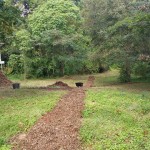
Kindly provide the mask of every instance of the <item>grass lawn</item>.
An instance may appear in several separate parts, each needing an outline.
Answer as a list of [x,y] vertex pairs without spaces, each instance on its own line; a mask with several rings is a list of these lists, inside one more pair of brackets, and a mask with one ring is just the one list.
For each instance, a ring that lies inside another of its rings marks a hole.
[[117,72],[111,73],[113,72],[109,72],[104,74],[94,76],[96,77],[95,84],[96,87],[92,88],[87,91],[87,96],[85,100],[85,109],[83,113],[83,122],[82,127],[80,131],[81,139],[83,143],[83,149],[86,150],[149,150],[150,148],[150,88],[150,83],[135,83],[123,84],[117,83]]
[[30,127],[45,113],[50,110],[55,106],[59,99],[66,92],[59,91],[55,92],[53,91],[35,90],[23,89],[15,90],[7,89],[9,90],[4,89],[0,89],[0,150],[4,150],[9,149],[7,145],[7,140],[12,136],[18,133],[23,132],[27,132]]

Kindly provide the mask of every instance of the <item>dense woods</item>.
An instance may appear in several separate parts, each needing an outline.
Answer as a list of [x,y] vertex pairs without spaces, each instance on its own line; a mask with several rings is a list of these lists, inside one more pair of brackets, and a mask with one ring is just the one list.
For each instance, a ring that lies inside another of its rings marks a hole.
[[2,59],[6,62],[4,70],[7,74],[23,74],[25,78],[59,76],[75,74],[92,73],[101,72],[113,66],[120,70],[120,75],[119,79],[123,82],[130,82],[132,73],[141,77],[150,77],[150,0],[42,0],[44,1],[36,0],[0,0],[0,50],[2,54]]

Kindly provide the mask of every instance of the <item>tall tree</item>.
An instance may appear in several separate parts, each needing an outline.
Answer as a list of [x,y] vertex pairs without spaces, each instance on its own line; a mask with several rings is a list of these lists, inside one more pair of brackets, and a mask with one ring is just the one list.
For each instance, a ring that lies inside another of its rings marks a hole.
[[[149,0],[111,0],[90,0],[92,1],[87,0],[83,0],[84,5],[84,9],[83,13],[85,18],[85,28],[87,32],[91,37],[93,42],[93,48],[97,50],[94,53],[94,62],[97,58],[97,63],[103,63],[103,58],[108,58],[109,62],[116,63],[121,67],[121,72],[120,77],[126,82],[130,81],[131,69],[131,65],[138,56],[139,55],[144,53],[148,53],[149,49],[149,20],[148,18],[150,5]],[[108,53],[108,48],[110,50]]]
[[[130,78],[131,72],[131,67],[133,63],[140,59],[141,59],[141,55],[149,56],[150,54],[150,14],[141,13],[137,13],[137,14],[131,17],[128,17],[121,21],[120,21],[117,23],[112,27],[110,29],[111,36],[109,36],[110,44],[110,48],[116,49],[112,51],[110,51],[111,56],[115,56],[116,56],[116,60],[119,66],[122,68],[121,71],[122,80],[126,82],[130,81],[131,77]],[[148,57],[145,57],[145,61],[147,58]]]
[[83,14],[85,22],[84,24],[85,32],[91,37],[92,41],[92,56],[90,53],[90,58],[93,63],[98,65],[100,69],[104,65],[105,61],[105,57],[106,53],[107,53],[103,47],[104,44],[106,40],[107,34],[107,29],[114,24],[125,17],[128,13],[129,5],[130,0],[84,0],[82,1],[83,5]]
[[[37,72],[42,72],[47,75],[50,74],[59,72],[57,73],[63,75],[64,75],[65,71],[65,69],[69,64],[69,62],[73,60],[77,62],[78,62],[80,57],[81,57],[81,52],[83,52],[85,47],[84,45],[86,41],[85,41],[83,36],[81,27],[82,21],[79,8],[72,1],[68,0],[50,0],[37,7],[37,9],[32,13],[34,14],[29,15],[28,24],[33,38],[35,50],[33,51],[37,51],[33,54],[35,55],[34,60],[31,64],[36,65],[35,62],[39,62],[37,66]],[[82,43],[83,48],[79,47]],[[78,64],[76,67],[79,66]]]
[[8,5],[2,0],[0,0],[0,43],[4,43],[8,40],[6,40],[6,36],[12,34],[13,31],[18,24],[20,24],[20,19],[19,21],[20,15],[20,11],[14,7],[10,5]]

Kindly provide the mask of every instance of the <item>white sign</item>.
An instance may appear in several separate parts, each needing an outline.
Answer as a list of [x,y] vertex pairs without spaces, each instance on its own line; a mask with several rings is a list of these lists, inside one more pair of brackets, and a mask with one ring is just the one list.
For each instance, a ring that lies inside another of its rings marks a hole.
[[4,64],[4,61],[0,61],[0,64]]
[[0,65],[2,70],[2,65],[6,62],[2,61],[1,60],[1,52],[0,55]]

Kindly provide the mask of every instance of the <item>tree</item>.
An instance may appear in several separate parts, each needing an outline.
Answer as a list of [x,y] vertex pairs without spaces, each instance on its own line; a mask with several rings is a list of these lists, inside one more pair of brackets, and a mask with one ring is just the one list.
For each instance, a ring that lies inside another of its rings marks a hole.
[[[82,20],[79,9],[72,1],[68,0],[50,0],[40,5],[39,5],[35,11],[34,10],[33,14],[29,15],[28,22],[29,30],[31,31],[33,42],[34,48],[35,48],[33,53],[34,57],[34,60],[32,61],[32,65],[37,67],[32,67],[33,71],[31,72],[35,72],[35,68],[38,75],[43,75],[41,76],[48,75],[57,74],[64,75],[65,73],[65,68],[67,68],[69,63],[69,61],[76,60],[78,56],[85,52],[86,38],[83,37],[81,28]],[[82,48],[80,47],[82,42]],[[74,68],[69,68],[72,69]]]
[[[107,66],[105,57],[107,52],[103,46],[105,43],[107,35],[107,29],[112,26],[120,20],[122,20],[128,13],[129,2],[131,2],[131,0],[83,0],[83,14],[85,22],[84,23],[84,27],[86,34],[90,36],[92,41],[92,50],[90,53],[90,58],[89,58],[97,67],[98,65],[101,70],[103,66]],[[91,58],[91,54],[92,52],[92,56]]]
[[8,40],[6,40],[7,35],[11,35],[13,32],[15,28],[16,27],[20,24],[21,20],[20,19],[20,11],[14,7],[10,5],[4,4],[6,3],[2,0],[0,0],[0,43],[4,43]]
[[108,40],[110,44],[110,48],[113,48],[113,51],[110,51],[111,56],[115,56],[116,62],[121,69],[121,74],[120,76],[122,81],[127,82],[129,82],[131,79],[131,67],[134,63],[135,62],[140,59],[141,54],[149,56],[150,54],[150,42],[149,44],[150,38],[150,14],[140,13],[138,13],[131,17],[127,17],[123,20],[116,23],[114,26],[110,27],[109,31],[111,34],[111,36],[109,36],[109,40]]
[[[83,0],[83,13],[85,20],[85,28],[86,32],[92,39],[93,49],[92,53],[94,62],[96,60],[99,65],[100,65],[106,61],[110,63],[114,63],[118,65],[121,69],[120,78],[122,81],[126,82],[130,81],[131,77],[131,65],[142,55],[148,55],[149,47],[149,20],[148,18],[150,5],[149,1],[141,0],[104,0]],[[143,57],[147,59],[149,57]]]
[[24,79],[26,79],[28,74],[29,67],[28,65],[30,60],[28,56],[28,52],[31,48],[32,44],[31,46],[31,39],[30,35],[31,36],[29,32],[25,29],[20,29],[22,30],[17,31],[15,35],[15,43],[17,48],[18,46],[20,53],[20,55],[23,59],[23,70],[22,68],[24,75]]

